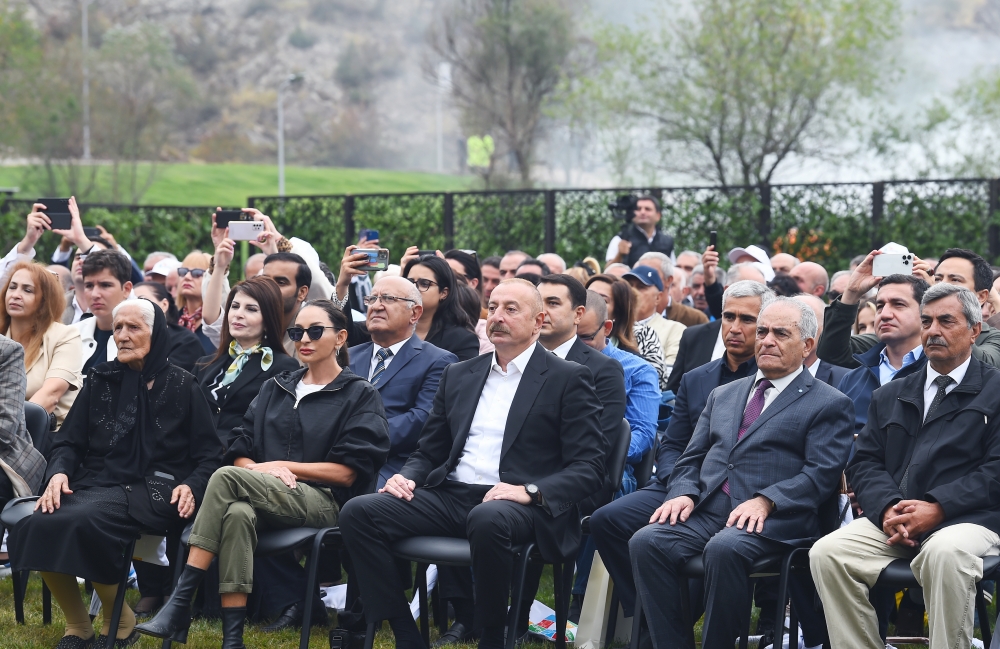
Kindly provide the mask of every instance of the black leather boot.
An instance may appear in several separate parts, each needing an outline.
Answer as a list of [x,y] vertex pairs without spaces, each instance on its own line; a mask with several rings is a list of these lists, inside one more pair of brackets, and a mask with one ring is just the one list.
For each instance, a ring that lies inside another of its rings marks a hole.
[[179,643],[186,644],[188,631],[191,621],[191,601],[198,586],[205,575],[206,571],[186,565],[171,596],[152,619],[135,627],[140,633],[159,638],[167,638]]
[[222,615],[222,622],[223,636],[222,649],[246,649],[243,640],[243,634],[246,615],[246,606],[242,607],[224,607],[221,609]]

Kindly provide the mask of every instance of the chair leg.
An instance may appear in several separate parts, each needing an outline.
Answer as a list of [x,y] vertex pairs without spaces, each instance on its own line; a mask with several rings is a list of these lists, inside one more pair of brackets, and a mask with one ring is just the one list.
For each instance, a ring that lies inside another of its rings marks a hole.
[[619,608],[620,604],[616,588],[612,581],[611,595],[609,613],[606,625],[605,647],[610,647],[614,641]]
[[43,625],[47,625],[51,624],[52,618],[51,593],[46,583],[43,580],[42,587],[43,617]]
[[563,587],[563,577],[564,565],[556,562],[553,566],[553,579],[556,621],[556,635],[555,637],[556,649],[565,649],[565,636],[566,620],[562,613],[565,607],[565,595]]
[[515,570],[512,581],[511,606],[505,645],[506,649],[513,649],[517,640],[517,632],[519,625],[520,610],[522,606],[523,593],[528,566],[535,548],[534,544],[530,543],[524,546],[520,557],[515,557]]
[[16,622],[21,625],[25,625],[24,608],[24,600],[27,581],[29,572],[25,571],[13,571],[11,576],[12,580]]
[[123,609],[128,580],[136,539],[132,539],[127,547],[125,566],[123,574],[118,586],[109,625],[109,638],[116,637]]
[[755,579],[750,579],[748,588],[749,604],[744,618],[743,631],[740,638],[739,649],[748,649],[749,628],[752,617],[752,613],[754,586]]
[[447,604],[441,596],[441,588],[436,584],[434,589],[430,592],[431,602],[431,607],[434,614],[434,620],[440,635],[444,635],[449,629],[447,609]]
[[368,623],[366,630],[366,634],[364,646],[364,649],[373,649],[373,647],[376,631],[376,623]]
[[[789,587],[789,582],[794,558],[799,550],[797,549],[788,554],[784,559],[779,577],[779,583],[774,622],[775,634],[776,636],[775,641],[776,645],[780,643],[783,627],[784,629],[784,617],[785,607],[790,598]],[[791,646],[793,630],[797,640],[797,625],[791,625],[789,631],[789,646]],[[797,641],[794,646],[798,646]]]
[[[632,627],[630,642],[630,649],[638,649],[640,640],[641,626],[643,614],[643,610],[641,597],[637,588],[635,603],[635,608],[633,616]],[[689,597],[689,593],[686,592],[686,580],[685,582],[685,588],[682,588],[682,600]],[[688,618],[690,615],[690,608],[688,603]]]
[[564,648],[566,643],[566,629],[568,625],[568,615],[572,597],[572,589],[574,576],[575,560],[571,560],[562,564],[562,582],[561,586],[563,594],[562,603],[562,607],[556,610],[557,628]]
[[336,528],[327,528],[319,531],[314,538],[310,553],[307,557],[305,568],[307,576],[302,625],[300,633],[299,649],[308,649],[311,628],[314,593],[317,587],[317,579],[320,555],[323,543],[327,534],[337,531]]
[[976,606],[980,622],[981,636],[985,647],[990,647],[992,642],[992,634],[990,628],[990,621],[986,603],[981,582],[977,584],[976,601]]
[[428,602],[426,573],[428,568],[428,564],[418,562],[416,566],[416,580],[415,589],[418,594],[419,616],[421,632],[425,647],[429,647],[430,643],[429,634],[429,629],[430,625],[429,620]]

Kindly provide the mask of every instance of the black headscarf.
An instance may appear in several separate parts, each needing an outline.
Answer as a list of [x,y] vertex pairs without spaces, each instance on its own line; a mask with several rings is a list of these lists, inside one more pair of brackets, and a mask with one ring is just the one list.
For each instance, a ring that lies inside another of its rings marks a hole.
[[168,354],[170,347],[170,335],[163,312],[159,307],[153,305],[154,320],[149,351],[144,360],[143,368],[138,372],[116,359],[111,363],[113,367],[107,378],[120,377],[121,385],[109,452],[106,456],[103,469],[95,478],[95,486],[109,486],[131,484],[144,478],[156,443],[155,434],[149,417],[151,412],[149,391],[146,386],[169,367]]

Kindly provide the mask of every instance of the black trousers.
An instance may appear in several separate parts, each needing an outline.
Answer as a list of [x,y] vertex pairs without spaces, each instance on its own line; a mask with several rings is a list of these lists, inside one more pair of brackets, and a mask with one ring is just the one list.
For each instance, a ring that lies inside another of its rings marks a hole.
[[470,539],[477,625],[487,628],[502,627],[506,622],[514,556],[511,547],[534,539],[533,517],[530,507],[509,501],[481,502],[489,487],[446,481],[439,487],[415,490],[413,499],[408,502],[385,493],[360,496],[350,499],[341,512],[340,525],[344,542],[351,557],[368,622],[410,615],[409,605],[404,595],[404,589],[390,549],[394,542],[414,536],[447,536]]

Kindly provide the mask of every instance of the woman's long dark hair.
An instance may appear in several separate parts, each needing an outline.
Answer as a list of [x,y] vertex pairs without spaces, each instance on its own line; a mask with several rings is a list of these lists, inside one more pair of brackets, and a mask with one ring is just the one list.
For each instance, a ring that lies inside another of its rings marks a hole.
[[286,354],[283,344],[282,316],[283,312],[283,304],[279,285],[269,276],[258,276],[243,281],[235,285],[228,294],[224,310],[220,343],[215,355],[208,361],[209,365],[224,357],[228,357],[230,344],[233,339],[228,324],[228,315],[233,301],[237,293],[242,293],[256,300],[260,306],[263,322],[262,342],[265,346],[270,347],[274,355]]
[[477,286],[474,290],[481,295],[482,291],[482,272],[476,258],[472,255],[461,250],[456,249],[452,249],[445,252],[444,255],[446,260],[454,260],[460,263],[464,269],[466,278],[477,280]]
[[636,299],[631,286],[625,281],[613,275],[607,274],[600,274],[592,277],[586,282],[587,289],[596,282],[602,282],[610,285],[613,299],[613,311],[608,315],[613,321],[613,327],[610,335],[618,341],[618,347],[634,354],[638,354],[638,349],[634,334]]
[[158,307],[161,301],[166,300],[169,304],[167,312],[165,314],[165,319],[168,325],[177,325],[179,316],[179,311],[172,297],[163,284],[152,281],[144,281],[134,285],[134,288],[148,288],[153,292],[156,298]]
[[[331,324],[335,329],[335,331],[341,331],[346,329],[348,325],[347,316],[341,308],[329,300],[320,299],[303,302],[302,309],[307,306],[320,308],[326,313]],[[349,363],[348,346],[346,342],[337,353],[337,361],[341,368],[349,368]]]
[[474,332],[474,326],[469,320],[469,316],[463,309],[458,298],[455,276],[450,266],[445,260],[433,255],[425,255],[408,263],[403,272],[403,277],[407,279],[410,269],[417,265],[424,266],[434,273],[439,292],[447,291],[447,296],[442,298],[435,312],[432,323],[427,336],[428,340],[433,337],[446,326],[459,326]]

